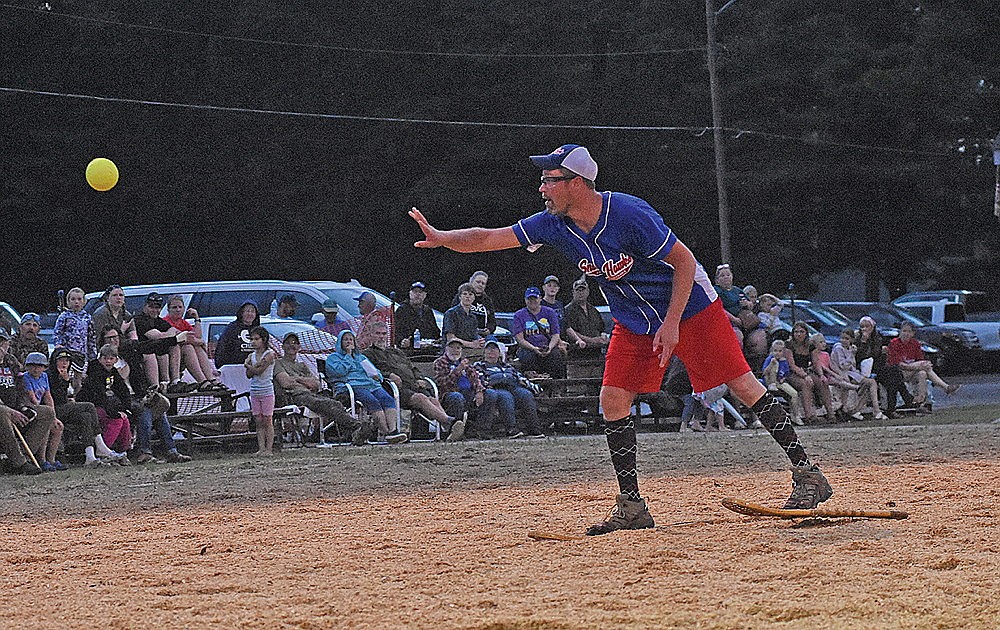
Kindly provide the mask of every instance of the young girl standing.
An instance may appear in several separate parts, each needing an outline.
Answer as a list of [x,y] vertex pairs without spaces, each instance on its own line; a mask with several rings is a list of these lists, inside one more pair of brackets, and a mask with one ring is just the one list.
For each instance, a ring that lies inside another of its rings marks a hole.
[[255,420],[259,450],[254,455],[272,455],[274,436],[273,415],[275,398],[273,384],[273,369],[277,356],[268,346],[269,334],[265,328],[257,326],[249,330],[249,339],[254,350],[247,358],[244,364],[247,376],[250,380],[250,394],[251,412]]
[[73,287],[67,294],[67,310],[62,311],[56,320],[53,331],[53,344],[57,347],[64,347],[81,355],[82,365],[74,366],[73,383],[74,389],[79,390],[89,362],[97,357],[96,338],[91,316],[83,310],[86,300],[84,290],[78,287]]

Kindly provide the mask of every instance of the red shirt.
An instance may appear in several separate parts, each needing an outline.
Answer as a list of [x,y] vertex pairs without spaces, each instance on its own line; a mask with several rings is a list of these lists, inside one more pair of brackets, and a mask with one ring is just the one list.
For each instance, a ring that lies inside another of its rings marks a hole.
[[173,327],[179,331],[193,331],[193,326],[183,318],[173,319],[171,316],[167,315],[162,318],[166,321]]
[[891,340],[888,346],[888,352],[887,363],[890,365],[899,365],[905,362],[925,360],[925,356],[921,348],[921,344],[916,338],[912,338],[904,343],[899,337]]

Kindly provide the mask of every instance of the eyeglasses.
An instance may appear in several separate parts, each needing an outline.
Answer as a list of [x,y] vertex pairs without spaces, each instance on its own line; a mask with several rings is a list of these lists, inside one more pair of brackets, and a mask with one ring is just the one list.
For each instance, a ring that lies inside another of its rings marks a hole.
[[561,181],[568,181],[580,177],[577,175],[571,175],[569,176],[544,176],[540,177],[540,182],[543,187],[550,187],[557,183]]
[[21,319],[21,324],[31,321],[35,322],[40,324],[41,318],[37,313],[30,312],[24,314]]

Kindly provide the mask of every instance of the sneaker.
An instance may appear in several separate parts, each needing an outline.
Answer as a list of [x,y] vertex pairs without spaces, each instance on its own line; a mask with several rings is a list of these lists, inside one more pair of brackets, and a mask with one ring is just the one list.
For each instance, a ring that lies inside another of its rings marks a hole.
[[793,490],[783,509],[813,509],[820,503],[830,498],[833,494],[833,490],[825,477],[818,467],[814,465],[808,468],[803,466],[792,467],[792,474]]
[[635,501],[630,499],[627,495],[619,494],[616,498],[616,506],[610,510],[608,518],[604,522],[594,525],[587,529],[586,535],[590,536],[606,534],[618,530],[632,530],[652,528],[656,525],[648,510],[644,500]]
[[362,446],[367,443],[371,436],[372,430],[372,425],[369,423],[362,423],[353,430],[351,434],[351,444],[355,446]]
[[168,453],[166,458],[168,462],[173,463],[184,463],[189,462],[193,459],[189,456],[181,453],[175,450]]
[[402,433],[395,433],[384,436],[384,440],[389,444],[399,444],[404,443],[408,441],[408,436]]
[[155,464],[162,462],[150,453],[141,453],[136,460],[136,464],[140,465],[149,464]]
[[887,420],[890,418],[889,417],[880,411],[874,416],[875,421],[876,420]]
[[515,431],[508,432],[507,437],[512,440],[517,439],[524,437],[524,433],[522,431],[514,430]]
[[864,421],[865,419],[864,415],[859,411],[854,413],[850,415],[850,418],[859,421]]
[[39,475],[44,471],[40,468],[28,461],[25,462],[25,463],[14,469],[14,473],[18,475]]
[[463,439],[465,432],[465,422],[462,420],[455,420],[451,426],[451,431],[447,439],[448,442],[456,442]]
[[759,419],[755,419],[750,425],[749,428],[754,429],[762,429],[766,428],[764,426]]
[[52,462],[52,464],[56,471],[67,471],[68,467],[60,461],[56,460],[56,461]]
[[58,469],[51,463],[47,461],[43,461],[41,464],[41,472],[54,472]]
[[792,417],[791,415],[791,421],[793,425],[798,426],[804,426],[804,422],[802,418],[801,417],[797,415],[793,415]]

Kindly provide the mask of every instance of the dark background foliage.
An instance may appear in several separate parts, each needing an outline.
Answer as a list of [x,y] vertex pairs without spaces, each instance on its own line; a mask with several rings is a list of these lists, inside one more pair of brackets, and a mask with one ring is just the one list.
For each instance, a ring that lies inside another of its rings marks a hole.
[[[712,132],[613,130],[431,124],[229,111],[196,106],[419,120],[540,125],[710,127],[703,3],[590,1],[567,5],[527,2],[173,2],[55,0],[47,12],[31,1],[0,5],[0,87],[132,99],[134,103],[0,91],[4,158],[0,193],[5,269],[0,278],[0,297],[23,310],[52,308],[55,289],[152,282],[249,278],[342,279],[353,277],[384,292],[401,291],[415,278],[429,283],[435,306],[448,304],[458,283],[480,267],[491,273],[491,289],[503,308],[518,307],[524,286],[554,272],[568,280],[576,270],[554,252],[508,252],[471,256],[411,248],[419,233],[404,213],[416,204],[440,227],[502,226],[539,209],[535,171],[525,157],[568,142],[586,143],[601,164],[599,186],[648,198],[710,270],[720,261]],[[992,2],[868,2],[741,0],[721,15],[718,24],[736,280],[777,292],[794,280],[803,295],[817,289],[817,274],[857,268],[866,280],[843,298],[875,296],[881,283],[897,294],[911,284],[996,289],[998,243],[989,142],[1000,128],[998,16]],[[96,193],[83,181],[84,166],[96,155],[113,159],[122,178],[111,192]],[[633,55],[626,52],[696,49]]]

